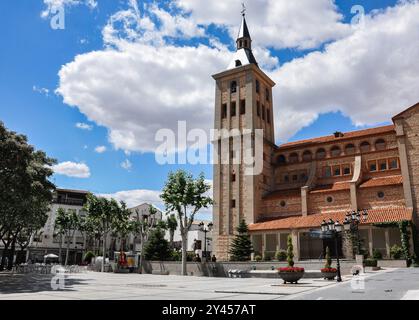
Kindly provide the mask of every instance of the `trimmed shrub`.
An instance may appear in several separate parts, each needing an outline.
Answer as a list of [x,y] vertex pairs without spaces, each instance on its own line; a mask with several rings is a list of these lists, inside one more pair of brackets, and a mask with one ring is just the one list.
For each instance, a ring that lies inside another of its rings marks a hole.
[[374,249],[373,252],[373,259],[377,260],[381,260],[382,258],[382,254],[378,249]]
[[372,258],[367,258],[369,259],[364,260],[365,266],[368,267],[377,267],[377,260]]
[[86,252],[83,258],[83,261],[89,264],[90,264],[92,260],[95,256],[95,254],[91,251],[87,251],[89,252]]
[[255,261],[259,262],[262,261],[262,257],[259,255],[257,255],[254,257]]
[[277,251],[275,255],[277,260],[280,261],[286,261],[287,257],[287,255],[286,251],[282,250],[278,251]]
[[403,256],[403,251],[402,247],[395,244],[390,249],[390,254],[392,258],[397,260],[402,258]]

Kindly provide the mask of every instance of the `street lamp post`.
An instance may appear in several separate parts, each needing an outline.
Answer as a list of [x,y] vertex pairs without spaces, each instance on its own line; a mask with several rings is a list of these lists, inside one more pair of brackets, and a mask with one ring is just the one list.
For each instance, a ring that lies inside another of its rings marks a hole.
[[343,228],[342,224],[339,223],[339,221],[334,222],[331,218],[327,223],[324,219],[321,225],[321,231],[326,235],[330,235],[334,238],[335,244],[336,255],[337,273],[337,282],[341,282],[342,280],[341,275],[338,245],[338,240],[339,236],[341,233]]
[[[213,224],[212,222],[211,222],[206,225],[205,226],[204,222],[199,223],[200,231],[204,232],[204,248],[205,258],[205,262],[207,262],[207,232],[209,232],[212,230]],[[202,258],[204,259],[204,254]]]
[[153,228],[155,225],[156,220],[154,211],[152,211],[148,214],[145,213],[140,216],[138,209],[136,212],[137,216],[136,218],[137,222],[140,222],[139,228],[140,238],[140,250],[139,273],[142,273],[144,256],[144,243],[147,239],[149,230]]
[[357,238],[357,245],[356,247],[357,251],[357,255],[359,255],[361,250],[360,246],[360,242],[359,225],[361,221],[366,222],[368,218],[368,210],[364,209],[363,210],[353,211],[347,213],[345,219],[343,223],[345,232],[346,231],[350,231],[352,233],[356,232]]

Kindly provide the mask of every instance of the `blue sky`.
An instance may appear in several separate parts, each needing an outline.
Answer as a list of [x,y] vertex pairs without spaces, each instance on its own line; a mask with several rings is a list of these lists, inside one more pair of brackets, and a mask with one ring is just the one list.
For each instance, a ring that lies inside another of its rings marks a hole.
[[[131,50],[127,43],[138,45],[141,53],[156,50],[161,53],[174,52],[167,58],[174,59],[179,48],[205,49],[203,57],[209,56],[215,63],[192,73],[198,79],[207,79],[202,89],[206,100],[190,100],[166,121],[188,120],[192,126],[200,127],[212,124],[210,98],[213,94],[211,74],[219,71],[235,46],[232,37],[240,24],[240,1],[230,1],[231,17],[216,17],[217,8],[203,9],[204,3],[185,1],[172,2],[164,1],[93,1],[94,6],[83,0],[65,7],[65,30],[53,30],[50,25],[51,14],[41,15],[48,7],[49,0],[2,0],[0,4],[0,34],[2,41],[0,53],[0,119],[10,129],[26,134],[32,144],[57,159],[59,163],[70,162],[87,166],[91,174],[84,178],[71,177],[61,174],[54,175],[54,181],[58,187],[86,189],[103,194],[115,194],[122,191],[143,190],[142,194],[118,195],[123,200],[157,202],[154,192],[161,189],[169,171],[182,167],[196,174],[203,171],[208,179],[212,179],[211,165],[158,166],[149,146],[143,143],[140,132],[146,125],[140,126],[142,111],[148,125],[159,128],[161,119],[166,117],[164,110],[160,115],[151,112],[153,104],[142,92],[132,108],[136,108],[132,116],[139,119],[132,124],[122,117],[119,123],[115,123],[120,114],[111,114],[117,108],[124,108],[129,91],[125,92],[123,87],[105,97],[94,97],[103,93],[97,87],[78,96],[78,85],[83,90],[96,80],[101,80],[101,68],[115,72],[127,65],[123,63],[112,66],[113,60],[106,57],[113,51],[122,52]],[[385,36],[389,29],[381,28],[383,35],[371,32],[371,40],[363,39],[364,34],[349,28],[353,16],[351,9],[353,5],[362,5],[368,18],[366,34],[377,25],[391,19],[410,20],[402,18],[406,14],[402,7],[410,5],[417,10],[417,3],[399,4],[395,1],[374,0],[336,1],[334,10],[322,0],[312,0],[320,3],[310,15],[321,16],[326,10],[341,16],[337,19],[324,18],[327,29],[309,33],[309,29],[320,28],[321,22],[311,25],[302,18],[299,27],[302,31],[294,38],[278,38],[274,35],[263,37],[263,28],[255,27],[262,12],[251,11],[255,1],[248,1],[248,23],[255,45],[255,56],[277,83],[275,90],[279,92],[274,104],[277,126],[283,127],[277,134],[277,141],[289,141],[330,134],[336,130],[348,131],[389,122],[390,116],[418,98],[416,93],[409,96],[397,97],[378,82],[353,101],[361,108],[352,110],[347,97],[339,98],[343,91],[358,93],[357,80],[346,80],[346,74],[340,74],[337,80],[317,88],[304,82],[298,89],[292,83],[290,74],[301,73],[299,60],[311,67],[316,60],[329,62],[336,57],[329,45],[340,42],[343,46],[358,41],[358,46],[367,49],[370,42],[373,49],[379,36]],[[137,3],[140,14],[136,17],[149,24],[134,23],[135,39],[127,39],[123,25],[129,21],[124,15],[115,16],[119,12],[135,13],[133,2]],[[371,57],[362,61],[363,57],[357,56],[351,73],[361,77]],[[149,81],[140,80],[137,87],[174,85],[165,78],[160,84],[153,71]],[[298,92],[315,94],[313,109],[298,106],[311,99]],[[113,31],[111,39],[105,40],[105,28],[113,17]],[[207,105],[202,117],[188,118],[188,109],[200,114],[203,103]],[[282,121],[286,116],[297,120],[292,128]],[[133,147],[126,146],[124,134],[132,134]],[[186,98],[188,87],[184,88],[172,89]],[[103,103],[82,104],[86,96]],[[75,127],[77,123],[89,124],[90,131]],[[372,11],[398,5],[392,12]],[[384,74],[395,81],[399,75],[389,71]],[[105,146],[106,150],[102,154],[94,151],[97,146]],[[71,64],[62,77],[58,74],[66,64]],[[129,160],[131,168],[123,168],[120,164]],[[303,6],[295,12],[305,18]],[[394,107],[386,107],[380,100],[389,101]],[[125,121],[128,127],[133,127],[132,132],[125,130]],[[115,138],[114,132],[122,133],[122,137]],[[103,107],[100,117],[94,113]],[[412,22],[405,30],[416,27]],[[126,115],[133,110],[127,105]],[[117,106],[113,101],[121,101],[121,106]],[[370,102],[375,108],[365,108]],[[215,12],[214,17],[204,12]],[[380,114],[379,103],[384,109]],[[312,73],[320,72],[313,67]],[[293,27],[292,21],[286,26]],[[149,35],[152,40],[144,40]],[[341,67],[334,65],[333,70]],[[133,128],[138,121],[139,127]]]

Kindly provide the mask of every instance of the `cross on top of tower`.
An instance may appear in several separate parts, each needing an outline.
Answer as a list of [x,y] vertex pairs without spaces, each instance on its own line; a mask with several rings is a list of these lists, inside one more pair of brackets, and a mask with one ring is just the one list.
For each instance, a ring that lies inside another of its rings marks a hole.
[[242,3],[242,11],[241,12],[242,16],[245,16],[247,8],[246,7],[244,3]]

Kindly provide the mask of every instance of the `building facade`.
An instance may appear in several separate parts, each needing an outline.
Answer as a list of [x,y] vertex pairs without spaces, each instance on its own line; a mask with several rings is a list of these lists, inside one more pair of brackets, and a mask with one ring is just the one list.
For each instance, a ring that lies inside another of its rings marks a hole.
[[[67,240],[65,237],[60,238],[56,233],[55,224],[58,209],[62,208],[66,210],[74,210],[78,215],[83,216],[87,214],[83,209],[88,191],[80,190],[57,189],[56,191],[48,213],[48,219],[44,227],[32,237],[28,246],[23,254],[18,257],[19,262],[27,261],[29,259],[34,262],[44,262],[44,255],[51,254],[59,255],[60,241],[62,249],[61,253],[62,261],[64,261],[67,247]],[[69,264],[78,264],[82,263],[83,255],[87,250],[97,251],[102,249],[102,240],[97,240],[96,242],[77,230],[74,234],[73,238],[68,240],[70,242],[69,247]],[[139,253],[141,250],[141,239],[132,234],[127,237],[125,241],[116,235],[109,234],[106,243],[107,250],[113,259],[113,253],[120,250],[123,242],[126,250]],[[149,215],[151,204],[143,203],[143,204],[130,208],[131,216],[132,219],[143,219],[144,215]],[[162,219],[162,212],[156,207],[155,224]]]
[[[272,90],[275,84],[259,67],[252,53],[250,34],[244,16],[237,41],[237,50],[232,62],[226,70],[213,76],[216,82],[214,129],[238,130],[243,136],[245,130],[251,130],[252,135],[251,153],[263,153],[262,160],[263,165],[260,174],[246,174],[243,162],[243,152],[238,154],[241,161],[237,161],[231,138],[222,136],[214,140],[215,155],[214,162],[214,249],[218,259],[225,260],[229,259],[230,246],[240,219],[244,219],[249,225],[255,254],[265,258],[286,247],[287,236],[292,235],[296,259],[316,259],[322,256],[326,246],[334,247],[329,241],[312,238],[309,231],[319,229],[323,220],[344,221],[346,214],[353,211],[368,210],[368,219],[359,225],[359,236],[362,240],[364,248],[371,256],[376,249],[385,257],[390,257],[390,248],[394,245],[401,245],[401,235],[398,227],[390,222],[409,221],[417,225],[419,196],[419,103],[395,116],[391,125],[346,133],[336,132],[332,135],[278,145],[274,141],[274,110]],[[347,258],[353,258],[353,249],[349,240],[344,237],[339,246],[339,252]],[[255,144],[256,129],[263,129],[263,145],[258,148]],[[410,250],[414,250],[412,233],[410,239]],[[222,161],[226,154],[229,161]]]

